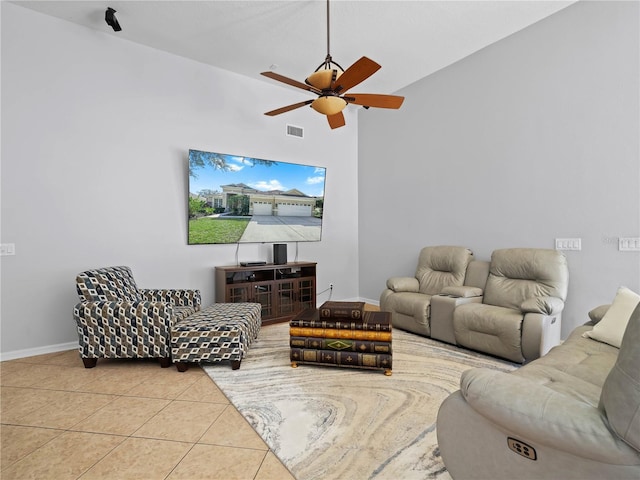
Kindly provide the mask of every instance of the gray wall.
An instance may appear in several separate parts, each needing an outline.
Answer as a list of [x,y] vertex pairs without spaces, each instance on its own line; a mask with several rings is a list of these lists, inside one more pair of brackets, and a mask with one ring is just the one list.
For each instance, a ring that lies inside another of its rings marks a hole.
[[617,236],[640,236],[639,89],[639,2],[579,2],[398,92],[407,97],[401,110],[393,114],[368,111],[359,117],[359,216],[360,296],[377,301],[389,275],[413,275],[419,249],[427,245],[450,244],[469,246],[478,258],[488,260],[493,249],[511,247],[554,248],[554,237],[582,237],[582,251],[566,252],[570,266],[570,287],[563,322],[563,336],[587,319],[587,310],[612,300],[620,284],[640,292],[640,253],[617,251]]
[[[238,76],[2,2],[2,55],[1,242],[16,244],[16,256],[0,257],[2,359],[68,347],[77,341],[71,311],[76,300],[74,274],[87,268],[117,264],[131,265],[141,287],[200,287],[205,305],[213,302],[213,266],[235,262],[235,246],[186,246],[187,149],[195,148],[327,166],[326,216],[322,242],[299,244],[299,259],[317,261],[320,290],[334,282],[334,299],[362,298],[376,301],[388,275],[413,273],[419,248],[428,244],[468,244],[480,258],[488,258],[492,249],[513,246],[552,247],[554,237],[582,237],[583,251],[568,253],[572,278],[564,330],[584,321],[587,309],[610,300],[620,284],[639,291],[639,254],[617,252],[613,238],[640,234],[638,123],[638,4],[581,2],[401,91],[408,98],[400,112],[368,110],[361,118],[347,110],[347,127],[330,132],[323,117],[301,110],[273,120],[262,115],[265,110],[300,100],[297,92]],[[241,245],[239,260],[270,259],[270,245]],[[285,123],[306,127],[304,140],[284,137]],[[327,142],[339,156],[325,154]]]
[[[2,1],[2,115],[1,242],[16,244],[16,256],[1,256],[1,348],[3,359],[78,345],[71,309],[77,300],[74,281],[76,273],[94,267],[125,264],[131,266],[140,287],[200,288],[205,306],[214,301],[214,266],[235,264],[236,245],[187,246],[187,157],[189,148],[223,152],[327,167],[325,217],[322,242],[299,243],[299,260],[318,261],[319,290],[333,282],[335,298],[357,298],[357,143],[357,113],[347,112],[347,126],[331,132],[324,117],[305,109],[274,118],[264,116],[262,112],[300,100],[300,92],[233,74],[41,14]],[[238,260],[272,260],[271,244],[241,244]],[[305,139],[285,136],[286,123],[305,127]],[[325,155],[328,142],[339,155]],[[295,244],[289,244],[289,259],[295,258]],[[319,303],[327,299],[327,294],[318,297]]]

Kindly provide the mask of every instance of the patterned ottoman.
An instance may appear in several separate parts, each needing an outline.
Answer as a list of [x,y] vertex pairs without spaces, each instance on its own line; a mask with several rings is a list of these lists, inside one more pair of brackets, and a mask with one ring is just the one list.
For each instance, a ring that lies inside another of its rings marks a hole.
[[258,335],[261,325],[261,303],[217,303],[177,322],[171,327],[171,356],[179,372],[183,372],[187,370],[189,362],[215,362],[229,359],[233,370],[238,369],[242,359],[246,353],[250,344]]

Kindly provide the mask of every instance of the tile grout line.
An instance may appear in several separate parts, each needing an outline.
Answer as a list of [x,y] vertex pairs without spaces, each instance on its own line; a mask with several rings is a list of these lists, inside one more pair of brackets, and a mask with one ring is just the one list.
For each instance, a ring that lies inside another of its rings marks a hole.
[[[68,433],[74,433],[115,438],[121,440],[115,445],[100,453],[100,457],[82,469],[76,479],[86,478],[88,472],[102,462],[125,442],[129,440],[149,440],[188,445],[188,449],[171,468],[165,479],[169,478],[183,462],[196,445],[220,447],[231,450],[249,450],[262,453],[255,473],[251,478],[258,478],[261,470],[266,464],[270,449],[230,445],[215,441],[211,443],[201,441],[206,434],[222,416],[237,409],[207,373],[201,368],[193,380],[177,391],[171,392],[168,396],[160,397],[131,393],[138,385],[153,384],[154,372],[143,365],[140,378],[132,377],[133,386],[126,391],[115,393],[107,393],[96,386],[94,391],[82,390],[89,384],[97,382],[101,379],[109,381],[108,376],[114,372],[117,377],[118,370],[114,369],[89,378],[83,384],[83,369],[79,368],[64,356],[77,353],[76,349],[65,352],[57,352],[52,363],[44,356],[36,361],[28,361],[12,360],[1,363],[0,388],[10,388],[21,391],[28,397],[42,395],[44,391],[68,394],[93,395],[104,398],[109,397],[106,403],[69,426],[51,426],[51,424],[33,425],[0,421],[0,425],[35,431],[41,430],[55,432],[55,436],[41,444],[16,458],[8,465],[3,465],[4,469],[15,465]],[[163,411],[176,402],[182,402],[188,409],[188,404],[216,405],[223,407],[195,442],[143,436],[134,436],[141,428]],[[145,419],[143,423],[130,434],[112,433],[77,429],[78,426],[93,416],[98,415],[115,402],[124,398],[163,400],[168,402],[151,417]],[[52,376],[45,375],[42,379],[47,381],[51,378],[51,387],[40,387],[41,380],[33,380],[29,385],[2,385],[2,377],[6,380],[10,377],[21,379],[21,371],[28,370],[23,376],[28,382],[32,374],[36,379],[38,366],[54,367],[60,373],[60,386],[56,386]],[[185,399],[180,399],[204,377],[222,393],[222,398],[212,401],[193,400],[198,397],[193,395]],[[163,381],[157,384],[159,391],[171,383],[166,376],[159,376]],[[1,368],[9,363],[20,364],[15,370]],[[41,408],[35,407],[20,417],[26,417],[37,412]],[[67,373],[78,377],[70,380],[63,378]]]

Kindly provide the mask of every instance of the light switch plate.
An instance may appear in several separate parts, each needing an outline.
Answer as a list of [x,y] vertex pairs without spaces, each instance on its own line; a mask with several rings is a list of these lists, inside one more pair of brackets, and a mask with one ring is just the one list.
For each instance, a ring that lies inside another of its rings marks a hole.
[[558,250],[577,250],[577,251],[581,250],[581,238],[555,238],[555,249]]
[[640,237],[619,237],[619,251],[640,251]]
[[15,255],[15,244],[11,243],[6,243],[4,244],[0,244],[0,256],[4,256]]

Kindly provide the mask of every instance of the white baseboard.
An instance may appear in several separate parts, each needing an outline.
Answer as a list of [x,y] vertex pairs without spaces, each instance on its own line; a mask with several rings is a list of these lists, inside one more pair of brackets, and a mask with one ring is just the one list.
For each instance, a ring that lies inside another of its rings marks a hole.
[[364,298],[361,297],[358,301],[362,301],[368,304],[374,305],[379,307],[379,300],[376,300]]
[[[338,300],[336,299],[332,299],[337,301],[358,302],[364,302],[372,305],[379,306],[379,300],[367,299],[368,298],[358,297],[355,297],[351,298],[346,298]],[[323,303],[324,302],[319,302],[318,307]]]
[[78,342],[68,342],[70,343],[59,344],[33,348],[0,353],[0,361],[12,360],[34,356],[76,349],[78,348]]

